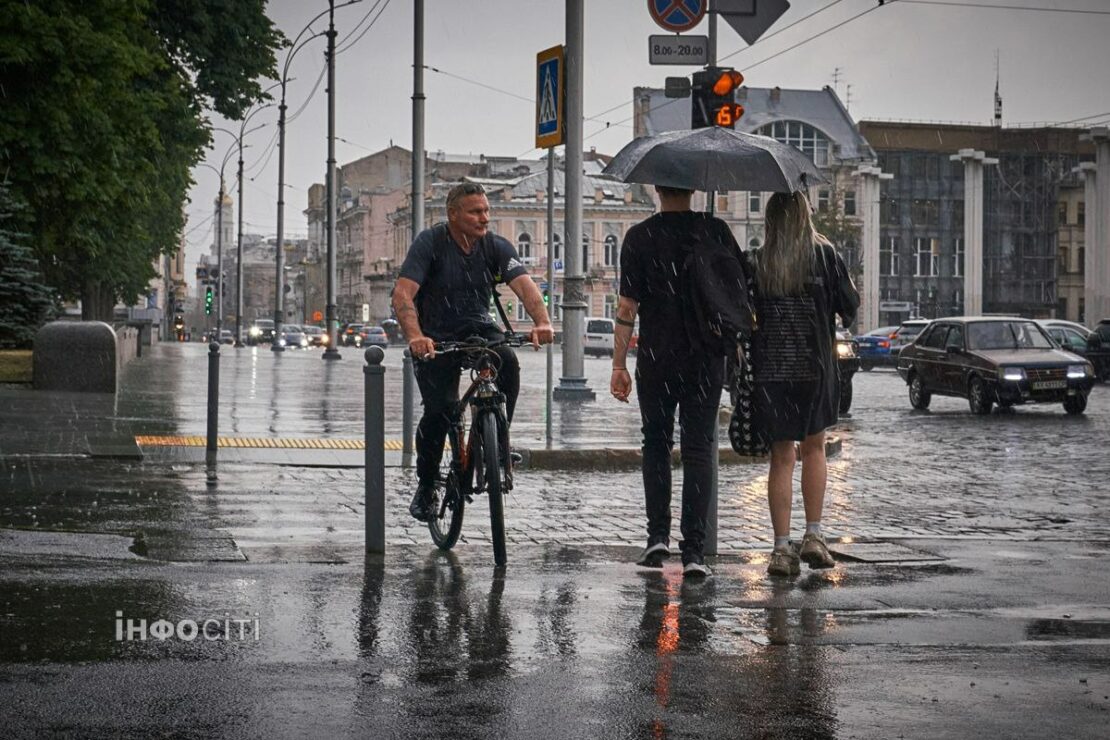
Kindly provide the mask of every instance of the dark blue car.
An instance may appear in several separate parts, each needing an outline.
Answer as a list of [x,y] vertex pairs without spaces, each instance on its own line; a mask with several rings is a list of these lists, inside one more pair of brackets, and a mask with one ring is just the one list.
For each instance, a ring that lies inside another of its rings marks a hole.
[[868,371],[875,367],[893,367],[896,363],[896,354],[892,354],[891,334],[895,332],[898,327],[890,326],[875,329],[866,334],[856,336],[860,360],[860,369]]

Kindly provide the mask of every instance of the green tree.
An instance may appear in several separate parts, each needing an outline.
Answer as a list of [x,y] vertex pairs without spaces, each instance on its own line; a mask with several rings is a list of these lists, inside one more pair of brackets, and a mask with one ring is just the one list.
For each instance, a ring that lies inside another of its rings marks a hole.
[[13,200],[6,184],[0,182],[0,348],[27,348],[31,346],[35,333],[40,326],[54,316],[56,309],[55,297],[51,289],[44,284],[37,262],[30,248],[24,243],[25,235],[10,229],[14,212],[20,208]]
[[130,302],[147,291],[159,255],[176,252],[184,220],[183,208],[193,169],[211,138],[205,111],[212,108],[227,118],[238,118],[261,95],[260,78],[276,74],[275,52],[284,39],[265,14],[266,0],[0,0],[0,177],[7,177],[15,194],[28,206],[18,225],[27,233],[48,282],[66,299],[81,298],[83,318],[109,319],[116,301]]

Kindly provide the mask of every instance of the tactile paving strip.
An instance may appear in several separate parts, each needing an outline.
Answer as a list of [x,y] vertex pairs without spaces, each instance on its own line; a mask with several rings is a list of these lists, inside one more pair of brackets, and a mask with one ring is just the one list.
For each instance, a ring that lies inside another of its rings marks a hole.
[[[364,440],[337,439],[265,438],[217,437],[217,447],[222,448],[298,449],[355,450],[365,450]],[[167,436],[141,435],[135,437],[135,443],[141,447],[175,446],[180,447],[206,447],[207,439],[203,436]],[[385,440],[384,450],[402,451],[403,447],[401,440]]]

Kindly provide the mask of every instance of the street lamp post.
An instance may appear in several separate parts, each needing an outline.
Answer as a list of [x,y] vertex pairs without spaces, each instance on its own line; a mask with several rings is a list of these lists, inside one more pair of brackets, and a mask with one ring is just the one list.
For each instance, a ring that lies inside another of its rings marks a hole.
[[223,219],[224,201],[226,196],[225,177],[225,168],[235,150],[238,140],[233,132],[222,128],[214,127],[213,130],[227,133],[235,139],[223,157],[219,168],[203,162],[197,164],[213,170],[219,176],[219,187],[216,236],[217,264],[216,302],[217,306],[215,330],[216,335],[214,341],[220,342],[220,333],[223,327],[223,270],[222,266],[223,252]]
[[326,360],[339,360],[341,356],[337,348],[338,338],[338,322],[336,300],[336,222],[337,215],[336,200],[335,119],[335,49],[334,0],[329,0],[329,27],[327,32],[328,44],[327,55],[328,93],[328,149],[326,191],[327,232],[327,289],[326,320],[329,339],[322,357]]
[[[280,83],[281,87],[281,98],[279,106],[279,148],[277,222],[277,247],[275,260],[276,284],[274,314],[275,338],[280,330],[283,317],[283,287],[284,271],[283,267],[285,183],[284,181],[287,98],[287,90],[288,76],[292,60],[297,52],[313,39],[323,36],[324,32],[315,33],[301,40],[305,33],[311,30],[312,24],[327,14],[333,13],[335,8],[331,8],[318,14],[305,25],[292,42],[289,53],[284,64]],[[275,341],[270,348],[278,353],[284,349]],[[343,7],[361,2],[361,0],[350,0],[337,7]],[[333,338],[329,334],[329,345]]]
[[[249,111],[241,123],[238,139],[238,222],[236,256],[236,313],[234,347],[239,348],[243,346],[242,337],[242,316],[244,309],[243,290],[242,249],[243,227],[243,174],[244,164],[243,155],[245,135],[263,127],[259,125],[250,131],[246,131],[247,124],[252,117],[259,112],[273,105],[267,104]],[[278,85],[274,84],[265,90],[264,95]]]

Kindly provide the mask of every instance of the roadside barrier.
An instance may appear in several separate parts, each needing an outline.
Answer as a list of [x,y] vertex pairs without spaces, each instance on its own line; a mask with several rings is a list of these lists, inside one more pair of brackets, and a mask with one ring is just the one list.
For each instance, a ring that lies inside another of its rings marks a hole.
[[219,388],[219,368],[220,346],[218,342],[209,342],[208,365],[207,422],[206,466],[206,478],[209,483],[214,483],[217,478],[217,455]]
[[381,347],[373,346],[364,351],[366,363],[364,367],[365,385],[365,510],[366,552],[371,553],[385,553],[385,478],[384,383],[385,369],[382,365],[386,354]]

